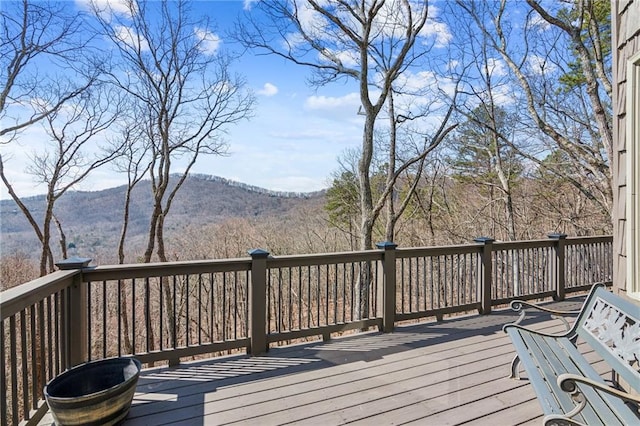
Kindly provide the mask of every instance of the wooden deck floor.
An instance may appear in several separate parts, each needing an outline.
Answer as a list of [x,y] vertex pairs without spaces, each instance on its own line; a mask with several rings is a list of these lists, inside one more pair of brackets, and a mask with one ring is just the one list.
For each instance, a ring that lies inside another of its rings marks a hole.
[[[295,424],[318,425],[356,424],[367,425],[435,425],[458,424],[496,425],[540,424],[541,411],[532,388],[526,380],[517,381],[507,378],[514,351],[507,336],[501,330],[502,325],[515,319],[514,313],[499,311],[487,316],[471,316],[430,323],[399,327],[391,334],[371,333],[309,344],[270,349],[268,355],[259,357],[235,356],[182,365],[178,367],[146,370],[140,379],[134,402],[125,425],[217,425],[240,424],[272,425]],[[564,330],[557,320],[544,322],[542,317],[536,317],[526,323],[548,331]],[[572,309],[580,306],[581,299],[574,299],[554,306]]]

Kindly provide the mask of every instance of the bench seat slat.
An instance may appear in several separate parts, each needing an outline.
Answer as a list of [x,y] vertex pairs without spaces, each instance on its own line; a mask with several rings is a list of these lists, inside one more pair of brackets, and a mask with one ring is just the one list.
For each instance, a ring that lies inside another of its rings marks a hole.
[[[581,375],[603,383],[605,382],[586,361],[572,343],[566,338],[558,339],[538,336],[522,330],[508,329],[514,343],[519,341],[518,352],[521,356],[521,361],[529,377],[530,382],[534,388],[545,414],[564,414],[572,410],[576,405],[568,393],[561,390],[557,384],[556,379],[561,373],[571,373]],[[587,400],[588,404],[580,414],[573,419],[586,424],[623,425],[632,424],[638,420],[621,400],[583,385],[579,385]],[[526,352],[530,357],[521,355]]]
[[[529,333],[522,333],[518,328],[508,328],[507,332],[510,336],[513,344],[520,357],[520,361],[526,372],[530,383],[534,389],[544,413],[549,414],[565,414],[561,407],[566,406],[571,402],[570,396],[565,392],[558,393],[557,384],[545,379],[550,373],[545,373],[543,365],[547,364],[544,358],[544,353],[533,341],[533,339]],[[563,402],[558,401],[559,397]]]
[[[614,424],[616,421],[624,425],[634,424],[638,424],[640,421],[637,416],[630,412],[629,407],[619,398],[597,390],[587,385],[581,384],[577,385],[585,395],[588,401],[595,409],[600,416],[604,424]],[[597,372],[592,365],[588,363],[573,344],[566,340],[562,339],[558,341],[568,355],[568,359],[577,367],[577,374],[587,377],[595,381],[606,384],[606,382]],[[570,374],[574,371],[568,371]],[[615,418],[609,416],[615,416]]]

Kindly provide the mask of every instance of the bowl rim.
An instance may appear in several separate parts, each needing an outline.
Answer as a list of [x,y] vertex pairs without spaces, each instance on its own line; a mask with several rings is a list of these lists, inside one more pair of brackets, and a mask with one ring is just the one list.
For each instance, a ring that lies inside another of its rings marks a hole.
[[[136,358],[132,356],[115,356],[117,357],[104,358],[102,359],[89,361],[78,365],[66,370],[50,380],[43,388],[43,392],[46,400],[50,400],[56,402],[78,402],[106,394],[119,387],[126,387],[133,381],[137,381],[141,370],[141,362]],[[52,395],[48,393],[48,388],[52,382],[66,375],[76,372],[81,369],[90,367],[90,366],[101,363],[112,363],[118,361],[126,361],[133,362],[137,369],[137,372],[126,380],[108,388],[95,392],[79,396],[65,397]]]

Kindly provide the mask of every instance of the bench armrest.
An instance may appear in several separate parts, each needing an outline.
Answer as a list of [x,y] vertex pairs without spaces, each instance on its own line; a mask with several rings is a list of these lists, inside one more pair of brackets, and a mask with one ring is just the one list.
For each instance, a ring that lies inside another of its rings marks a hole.
[[562,424],[573,425],[585,425],[582,423],[571,419],[579,414],[586,406],[587,402],[585,396],[578,388],[577,383],[587,385],[595,389],[609,394],[619,398],[627,402],[640,403],[640,397],[633,395],[610,386],[604,383],[595,381],[580,375],[565,373],[557,376],[557,385],[564,391],[570,394],[572,399],[577,404],[574,409],[565,414],[550,414],[544,417],[543,424],[547,426]]
[[510,304],[511,309],[517,312],[521,311],[525,308],[533,308],[545,312],[560,316],[575,315],[579,314],[581,312],[580,310],[566,311],[550,309],[539,305],[520,300],[513,300]]
[[640,396],[632,394],[605,384],[576,374],[565,373],[558,376],[557,383],[560,388],[574,396],[580,393],[575,383],[580,383],[588,385],[596,389],[617,397],[627,402],[640,403]]
[[520,317],[512,324],[516,325],[520,324],[526,317],[526,312],[525,308],[529,308],[544,312],[551,314],[551,318],[558,319],[563,322],[568,332],[571,328],[571,327],[567,320],[563,317],[570,316],[576,316],[580,314],[581,310],[566,311],[550,309],[534,304],[525,301],[519,300],[515,300],[510,303],[510,309],[516,312],[520,312]]
[[573,334],[574,330],[573,329],[564,317],[567,316],[574,315],[580,319],[580,315],[584,315],[583,311],[588,304],[588,303],[596,292],[598,288],[604,287],[611,282],[599,282],[594,284],[593,284],[583,306],[580,310],[564,311],[551,309],[547,308],[521,300],[515,300],[510,303],[511,309],[517,312],[520,312],[520,316],[513,324],[517,326],[519,324],[523,321],[526,315],[525,307],[534,309],[551,314],[552,318],[558,319],[564,323],[568,334]]

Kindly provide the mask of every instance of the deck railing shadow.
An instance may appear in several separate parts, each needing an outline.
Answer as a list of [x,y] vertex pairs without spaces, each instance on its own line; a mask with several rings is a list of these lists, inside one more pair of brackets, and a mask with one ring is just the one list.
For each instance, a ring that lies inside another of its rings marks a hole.
[[[278,374],[295,369],[316,368],[340,361],[374,359],[391,353],[465,335],[495,333],[506,321],[496,309],[514,299],[565,298],[566,294],[587,290],[593,282],[612,280],[612,236],[571,238],[553,233],[548,240],[496,242],[487,237],[470,245],[397,249],[394,243],[381,243],[378,250],[274,257],[262,250],[252,250],[249,258],[88,267],[88,259],[73,259],[59,264],[65,269],[1,293],[0,304],[2,324],[0,344],[0,411],[7,414],[0,419],[0,426],[27,421],[35,424],[48,409],[41,399],[44,384],[69,367],[90,360],[119,356],[135,356],[148,366],[164,363],[172,367],[193,359],[233,351],[245,351],[258,361],[267,350],[272,361],[276,353],[286,354],[285,349],[273,347],[320,336],[330,344],[310,343],[303,347],[307,354],[292,364],[258,372],[263,375]],[[411,326],[399,326],[409,321],[437,320],[476,311],[474,326],[457,319],[431,323],[413,333]],[[237,358],[236,376],[220,380],[247,380],[252,374],[241,374],[240,360],[252,359],[245,355]],[[367,334],[335,339],[338,335],[374,328],[389,335]],[[197,386],[200,381],[194,377],[182,380]],[[216,383],[211,365],[207,367],[212,383]]]
[[[465,339],[475,336],[489,336],[501,333],[502,326],[516,320],[520,315],[508,309],[495,310],[491,316],[470,315],[450,318],[440,321],[398,326],[393,333],[372,332],[322,341],[272,348],[265,355],[256,357],[240,355],[182,364],[180,366],[146,370],[141,377],[131,413],[125,425],[129,426],[145,422],[144,415],[165,413],[169,416],[182,416],[174,410],[189,411],[194,423],[204,418],[205,395],[221,387],[228,387],[314,371],[319,372],[318,377],[327,377],[320,371],[337,365],[378,360],[391,355],[445,343],[465,345]],[[579,310],[585,297],[580,295],[558,302],[550,302],[543,305],[562,310]],[[529,311],[522,325],[534,326],[550,321],[549,314]],[[278,397],[275,392],[272,400],[277,401]]]

